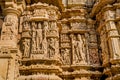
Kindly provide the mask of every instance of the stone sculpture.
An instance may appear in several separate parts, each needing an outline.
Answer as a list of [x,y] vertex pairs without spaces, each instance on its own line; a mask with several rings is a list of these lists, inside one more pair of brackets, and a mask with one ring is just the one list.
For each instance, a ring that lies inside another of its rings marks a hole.
[[24,39],[23,44],[23,56],[25,57],[29,57],[30,47],[30,40],[28,39]]
[[77,63],[84,62],[83,64],[84,64],[86,59],[85,58],[85,53],[83,51],[84,46],[83,48],[83,42],[80,34],[77,35],[77,40],[74,40],[73,43],[74,56],[76,57],[74,57],[75,61],[74,61],[77,65]]
[[37,50],[43,49],[42,48],[42,42],[43,38],[42,31],[42,27],[41,23],[38,23],[38,28],[36,30],[36,38]]

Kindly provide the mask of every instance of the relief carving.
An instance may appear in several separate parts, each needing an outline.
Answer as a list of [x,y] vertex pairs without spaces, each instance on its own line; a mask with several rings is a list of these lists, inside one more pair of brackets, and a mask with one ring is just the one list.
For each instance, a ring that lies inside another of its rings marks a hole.
[[32,22],[32,51],[36,51],[37,46],[36,41],[36,28],[37,26],[35,22]]
[[44,37],[45,39],[48,34],[49,30],[48,28],[49,26],[47,21],[44,21],[43,25],[44,25],[43,31],[44,33]]
[[66,48],[67,49],[61,49],[61,60],[63,64],[65,64],[69,65],[70,63],[70,50]]
[[70,41],[69,35],[65,34],[61,34],[61,40],[62,42],[66,41]]
[[95,48],[91,49],[90,50],[90,60],[91,64],[95,65],[99,65],[100,64],[98,54],[98,49],[93,49]]
[[84,47],[85,49],[84,44],[84,43],[80,34],[78,34],[75,40],[75,37],[72,42],[74,52],[73,55],[74,56],[73,59],[74,57],[73,63],[76,64],[86,64],[86,57],[84,51]]
[[86,23],[82,22],[72,22],[71,25],[71,29],[75,30],[73,29],[79,29],[83,30],[86,29]]
[[24,22],[23,25],[23,30],[21,31],[29,31],[30,29],[30,23],[28,22]]
[[[10,50],[6,52],[6,50],[1,52],[0,57],[1,59],[1,55],[6,55],[10,52],[10,56],[13,56],[13,58],[9,58],[11,62],[6,65],[13,64],[6,70],[10,69],[8,73],[14,73],[7,76],[6,74],[6,77],[10,77],[15,76],[14,79],[11,78],[7,80],[18,80],[18,77],[24,77],[19,79],[22,80],[20,79],[29,80],[34,79],[59,80],[70,80],[74,79],[75,80],[79,79],[94,80],[91,78],[99,78],[103,74],[97,72],[101,71],[101,66],[94,66],[94,64],[99,64],[98,43],[98,39],[96,35],[97,33],[95,32],[98,27],[100,21],[96,19],[97,15],[94,14],[99,14],[98,11],[103,15],[102,12],[104,9],[96,11],[97,7],[97,5],[93,11],[92,12],[92,7],[88,5],[92,4],[93,0],[91,0],[92,2],[85,0],[68,0],[68,2],[69,3],[65,6],[62,5],[62,1],[56,0],[8,0],[3,0],[2,3],[6,2],[5,3],[4,7],[2,6],[0,10],[4,8],[5,6],[5,10],[7,10],[6,6],[7,7],[14,7],[13,12],[11,8],[8,8],[11,10],[6,11],[7,17],[6,15],[5,20],[2,27],[1,35],[1,39],[4,40],[11,40],[15,43],[14,38],[17,42],[18,40],[18,36],[20,36],[19,44],[16,43],[17,46],[15,50]],[[108,53],[105,47],[106,47],[105,43],[106,42],[101,40],[101,47],[104,48],[102,52],[103,59],[103,63],[104,62],[108,60],[106,58]],[[108,23],[110,25],[106,25],[108,29],[116,27],[114,21],[110,22],[108,20],[105,24],[103,20],[104,25]],[[115,17],[113,12],[112,14],[108,13],[105,17],[113,19]],[[112,48],[114,48],[115,44],[118,41],[114,39],[111,39],[110,45],[111,42]],[[117,54],[119,59],[120,55],[116,46],[114,52],[116,51],[116,54],[113,55],[117,58]],[[110,35],[107,31],[107,36],[117,34],[118,33],[111,31]],[[16,54],[20,55],[20,62],[19,60],[14,58],[14,55],[16,56]],[[111,4],[113,4],[112,3],[108,1],[104,1]],[[108,8],[105,7],[105,11],[106,10],[110,9]],[[94,19],[89,22],[88,18],[89,19]],[[117,16],[119,16],[119,12],[117,12]],[[21,62],[21,65],[17,64],[17,63]],[[19,12],[14,12],[16,11],[17,8]],[[21,51],[18,50],[19,46]],[[63,0],[63,1],[67,2],[67,0]],[[89,60],[91,64],[88,64]],[[6,62],[9,61],[7,58]],[[23,14],[19,15],[18,14],[22,13]],[[20,18],[20,21],[17,20]],[[105,3],[102,7],[104,7]],[[16,63],[16,65],[14,64],[12,63]],[[89,4],[86,3],[88,2]],[[107,40],[106,43],[107,44]]]
[[49,35],[57,35],[58,37],[58,30],[56,22],[50,22],[49,31]]
[[54,38],[50,38],[49,40],[48,38],[48,56],[49,58],[53,58],[55,54],[56,48],[55,43],[55,39]]
[[7,15],[5,18],[5,22],[3,24],[2,30],[2,34],[1,39],[4,40],[16,40],[18,32],[18,22],[17,24],[18,20],[17,16],[11,15]]
[[33,13],[34,13],[33,17],[34,16],[46,17],[47,13],[46,9],[35,9]]
[[49,19],[53,19],[51,20],[56,19],[56,11],[54,10],[48,10]]
[[23,45],[23,56],[25,57],[29,57],[30,47],[30,40],[28,39],[24,39],[22,43],[23,43],[22,47]]
[[42,49],[42,45],[43,37],[42,31],[42,27],[41,23],[38,23],[38,27],[36,31],[36,38],[37,50],[38,50]]

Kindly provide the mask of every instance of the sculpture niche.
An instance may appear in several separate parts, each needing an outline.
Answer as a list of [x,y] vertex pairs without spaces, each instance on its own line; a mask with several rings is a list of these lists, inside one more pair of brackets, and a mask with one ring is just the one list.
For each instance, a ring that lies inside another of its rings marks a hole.
[[85,49],[84,44],[84,43],[80,34],[78,34],[75,40],[75,37],[74,37],[72,45],[73,45],[73,52],[74,50],[73,57],[74,55],[73,60],[74,58],[73,64],[86,64],[86,57],[84,51],[84,47]]

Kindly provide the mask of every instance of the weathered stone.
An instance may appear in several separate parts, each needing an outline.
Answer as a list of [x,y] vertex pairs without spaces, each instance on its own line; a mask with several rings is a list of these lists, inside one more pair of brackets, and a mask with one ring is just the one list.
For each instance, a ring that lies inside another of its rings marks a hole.
[[[120,78],[120,47],[120,18],[119,14],[120,14],[120,0],[1,0],[0,3],[0,43],[0,80],[102,80],[119,80]],[[106,77],[102,77],[103,73]]]

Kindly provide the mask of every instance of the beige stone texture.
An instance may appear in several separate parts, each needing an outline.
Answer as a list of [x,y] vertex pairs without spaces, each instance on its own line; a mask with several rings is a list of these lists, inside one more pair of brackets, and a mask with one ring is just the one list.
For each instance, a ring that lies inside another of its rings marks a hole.
[[120,23],[120,0],[0,0],[0,80],[120,80]]

